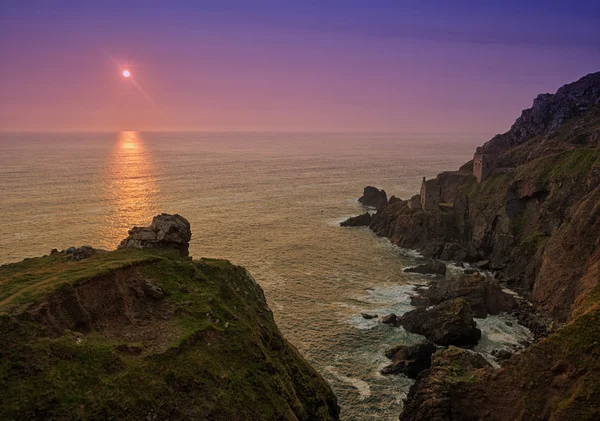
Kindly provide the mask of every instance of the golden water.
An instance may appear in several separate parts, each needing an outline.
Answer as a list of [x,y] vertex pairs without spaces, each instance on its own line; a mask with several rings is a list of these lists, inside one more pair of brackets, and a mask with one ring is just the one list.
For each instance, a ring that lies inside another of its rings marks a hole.
[[389,193],[406,199],[418,191],[422,176],[430,177],[443,170],[456,168],[468,160],[480,138],[431,137],[372,134],[149,133],[125,132],[100,134],[0,134],[0,264],[48,253],[52,249],[86,244],[112,250],[133,225],[146,225],[159,212],[180,213],[191,222],[193,236],[190,248],[191,255],[225,258],[248,268],[262,286],[282,332],[329,381],[340,400],[343,420],[396,420],[410,382],[401,376],[383,377],[377,371],[385,361],[383,351],[392,344],[413,340],[400,330],[361,319],[360,311],[407,311],[407,277],[401,270],[414,258],[364,229],[339,228],[338,221],[364,211],[356,200],[365,185],[383,187]]

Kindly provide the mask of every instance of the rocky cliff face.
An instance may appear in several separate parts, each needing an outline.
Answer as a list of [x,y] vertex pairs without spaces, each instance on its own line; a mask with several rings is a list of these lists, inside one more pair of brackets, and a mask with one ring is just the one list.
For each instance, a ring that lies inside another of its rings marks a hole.
[[[452,185],[448,195],[454,197],[452,206],[429,212],[410,208],[406,202],[385,206],[372,217],[370,227],[377,235],[386,236],[396,245],[420,250],[427,256],[440,259],[475,262],[486,259],[499,280],[518,290],[533,302],[535,310],[566,324],[554,333],[505,362],[499,370],[487,366],[465,351],[454,348],[433,355],[430,369],[421,373],[409,394],[402,420],[431,419],[439,420],[590,420],[600,418],[597,402],[600,398],[600,346],[597,342],[600,307],[600,73],[594,73],[559,89],[555,95],[545,94],[537,97],[531,109],[525,110],[508,132],[495,137],[481,147],[482,151],[496,155],[498,169],[479,184],[472,175]],[[448,173],[438,175],[438,183],[443,186]],[[469,162],[460,168],[465,173],[473,164]],[[454,296],[459,287],[447,289]]]
[[586,76],[575,82],[563,86],[554,94],[540,94],[534,100],[531,108],[524,110],[508,132],[494,137],[482,146],[485,152],[502,152],[538,137],[543,141],[552,137],[562,125],[572,118],[585,115],[593,108],[600,104],[600,71]]
[[[223,260],[183,258],[172,244],[174,238],[180,239],[169,224],[159,229],[169,240],[159,248],[160,240],[150,248],[126,248],[111,252],[94,253],[75,261],[67,251],[0,267],[0,420],[11,420],[337,420],[339,413],[336,399],[326,382],[281,335],[260,287],[246,270]],[[184,219],[161,215],[158,219],[174,222],[176,227],[189,228],[176,222]]]
[[569,319],[573,305],[598,283],[597,253],[599,232],[598,221],[600,186],[600,165],[597,133],[600,129],[600,72],[563,87],[556,94],[539,96],[531,109],[525,111],[508,133],[494,138],[482,147],[500,154],[498,160],[504,170],[491,175],[478,185],[473,176],[463,175],[467,164],[462,169],[462,178],[448,178],[448,173],[439,174],[437,181],[448,190],[447,196],[454,198],[452,206],[429,212],[409,208],[406,201],[385,206],[373,216],[370,227],[376,234],[390,238],[396,245],[420,250],[427,256],[449,260],[490,260],[492,269],[501,271],[501,280],[531,297],[538,309],[563,322]]

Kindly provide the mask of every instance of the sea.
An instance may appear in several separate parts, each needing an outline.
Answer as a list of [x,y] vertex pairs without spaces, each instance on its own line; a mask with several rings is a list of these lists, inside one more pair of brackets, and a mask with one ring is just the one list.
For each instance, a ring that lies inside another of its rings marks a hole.
[[[399,248],[365,228],[340,228],[339,223],[348,217],[368,211],[357,200],[366,185],[382,188],[389,194],[405,200],[418,192],[423,177],[431,178],[441,171],[456,169],[471,158],[475,147],[487,139],[479,135],[419,135],[384,133],[204,133],[123,131],[100,133],[0,133],[0,265],[74,246],[88,245],[113,250],[133,225],[148,225],[154,215],[164,212],[181,214],[190,221],[192,230],[191,256],[225,258],[248,269],[262,287],[282,333],[327,380],[338,397],[343,421],[396,420],[412,381],[404,376],[383,376],[378,372],[387,362],[384,351],[394,345],[416,343],[423,338],[363,317],[360,313],[401,314],[411,309],[409,296],[415,285],[430,281],[426,276],[403,273],[403,269],[422,259],[416,252]],[[488,356],[492,348],[510,347],[529,337],[529,332],[504,316],[490,317],[477,321],[484,334],[478,350]]]

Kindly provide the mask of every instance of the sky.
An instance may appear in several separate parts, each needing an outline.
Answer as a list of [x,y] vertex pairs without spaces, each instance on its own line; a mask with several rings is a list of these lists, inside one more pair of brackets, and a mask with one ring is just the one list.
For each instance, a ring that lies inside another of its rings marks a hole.
[[[600,69],[600,1],[580,1],[485,1],[317,0],[112,1],[0,0],[0,131],[125,130],[310,131],[384,132],[450,134],[493,134],[506,131],[523,108],[528,108],[538,93],[555,92],[558,87]],[[127,80],[120,72],[127,67],[133,75]]]

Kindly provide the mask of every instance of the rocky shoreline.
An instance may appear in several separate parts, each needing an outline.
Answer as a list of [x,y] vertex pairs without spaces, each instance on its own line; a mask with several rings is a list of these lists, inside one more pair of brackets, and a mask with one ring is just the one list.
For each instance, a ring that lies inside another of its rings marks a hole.
[[[425,336],[426,342],[414,347],[399,347],[387,353],[393,362],[382,370],[386,374],[403,373],[418,378],[408,394],[401,420],[439,420],[468,419],[509,420],[518,419],[591,420],[600,417],[596,403],[600,400],[600,353],[598,325],[594,324],[600,313],[600,207],[600,73],[594,73],[559,89],[556,94],[538,95],[531,109],[525,110],[508,132],[497,136],[476,150],[474,159],[455,171],[441,173],[433,180],[423,180],[422,192],[407,200],[396,199],[378,207],[376,214],[351,218],[341,226],[367,226],[378,236],[386,237],[395,245],[420,252],[432,261],[406,270],[435,277],[426,288],[419,289],[411,302],[418,308],[399,317],[390,314],[386,322]],[[491,367],[481,356],[467,350],[478,341],[480,334],[473,318],[507,311],[532,332],[535,341],[512,356],[503,349],[494,353],[501,368]],[[453,262],[465,272],[456,278],[446,277],[444,262]],[[384,192],[368,186],[369,197],[383,197]]]

